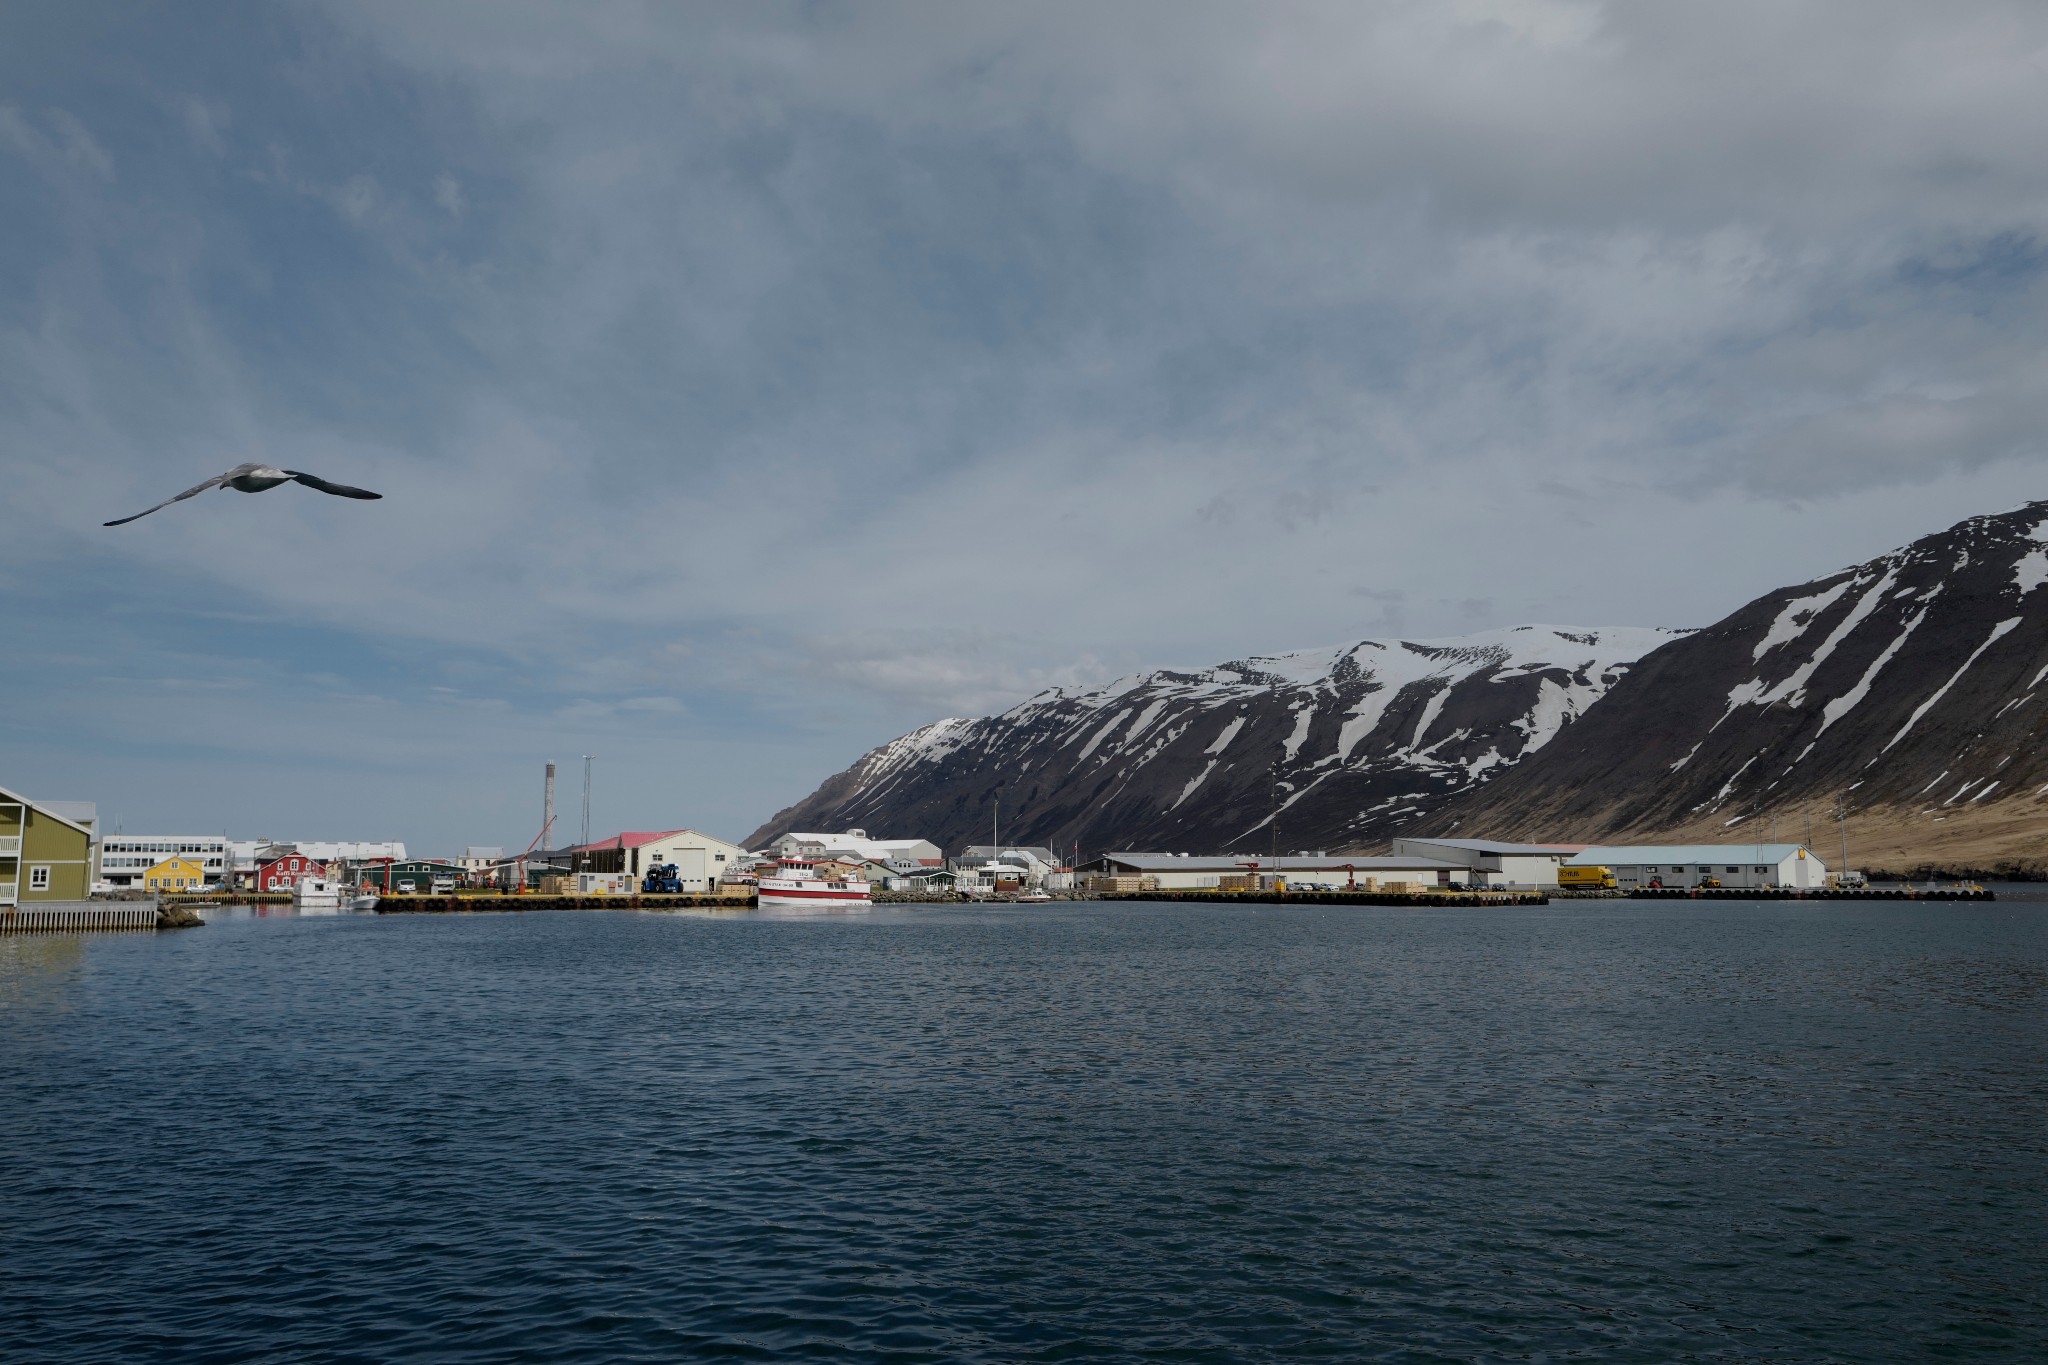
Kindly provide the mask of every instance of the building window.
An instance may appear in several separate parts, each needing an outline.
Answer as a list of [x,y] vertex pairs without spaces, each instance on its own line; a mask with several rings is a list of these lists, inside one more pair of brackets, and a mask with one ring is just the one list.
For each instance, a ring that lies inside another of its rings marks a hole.
[[1766,873],[1770,870],[1765,866],[1757,866],[1754,870],[1755,872],[1761,874]]
[[1741,870],[1735,866],[1729,866],[1725,869],[1727,873],[1734,874]]
[[46,866],[38,866],[30,868],[30,880],[29,885],[31,890],[47,890],[50,885],[50,868]]

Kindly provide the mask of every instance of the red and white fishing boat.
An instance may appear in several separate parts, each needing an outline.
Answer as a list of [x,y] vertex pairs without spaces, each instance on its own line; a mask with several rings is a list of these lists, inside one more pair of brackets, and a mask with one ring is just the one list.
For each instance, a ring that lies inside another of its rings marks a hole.
[[762,908],[802,908],[821,909],[864,908],[871,905],[871,886],[864,879],[834,880],[820,874],[814,862],[798,858],[781,858],[773,875],[761,877],[758,884],[758,906]]

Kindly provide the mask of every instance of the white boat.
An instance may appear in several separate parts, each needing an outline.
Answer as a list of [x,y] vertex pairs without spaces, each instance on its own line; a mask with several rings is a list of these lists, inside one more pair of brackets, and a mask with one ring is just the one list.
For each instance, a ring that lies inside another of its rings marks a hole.
[[295,884],[293,895],[294,906],[300,913],[315,912],[339,913],[342,903],[342,889],[339,883],[319,878],[303,878]]
[[864,908],[872,904],[870,883],[862,880],[835,880],[820,876],[814,862],[804,859],[783,858],[779,861],[774,875],[759,879],[757,905],[762,908],[802,908],[819,909]]

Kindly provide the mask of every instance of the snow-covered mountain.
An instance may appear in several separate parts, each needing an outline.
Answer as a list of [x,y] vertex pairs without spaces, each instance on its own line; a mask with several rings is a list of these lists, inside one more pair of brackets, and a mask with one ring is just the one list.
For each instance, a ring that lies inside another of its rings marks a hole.
[[1385,838],[1545,746],[1617,682],[1636,660],[1685,634],[1665,629],[1521,626],[1444,640],[1366,640],[1338,647],[1240,660],[1193,672],[1155,671],[1127,677],[1092,691],[1046,690],[996,717],[942,720],[881,746],[757,830],[747,843],[756,848],[788,829],[850,829],[929,838],[951,848],[986,839],[997,800],[1005,839],[1060,847],[1262,851],[1275,844],[1286,850],[1347,847]]
[[[1513,772],[1421,823],[1428,829],[1588,838],[1683,831],[1703,837],[1764,817],[1791,817],[1790,831],[1844,794],[1851,810],[1981,824],[1993,806],[2032,818],[2048,784],[2048,500],[1996,515],[1977,517],[1860,565],[1767,595],[1646,659],[1558,743]],[[2008,846],[2009,856],[2040,851]]]

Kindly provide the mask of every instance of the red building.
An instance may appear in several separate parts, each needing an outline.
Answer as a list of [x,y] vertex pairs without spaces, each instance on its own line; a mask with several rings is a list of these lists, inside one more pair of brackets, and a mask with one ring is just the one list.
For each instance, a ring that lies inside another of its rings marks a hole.
[[259,865],[256,872],[255,885],[259,892],[292,892],[301,880],[325,877],[326,865],[318,860],[296,852],[288,852]]

